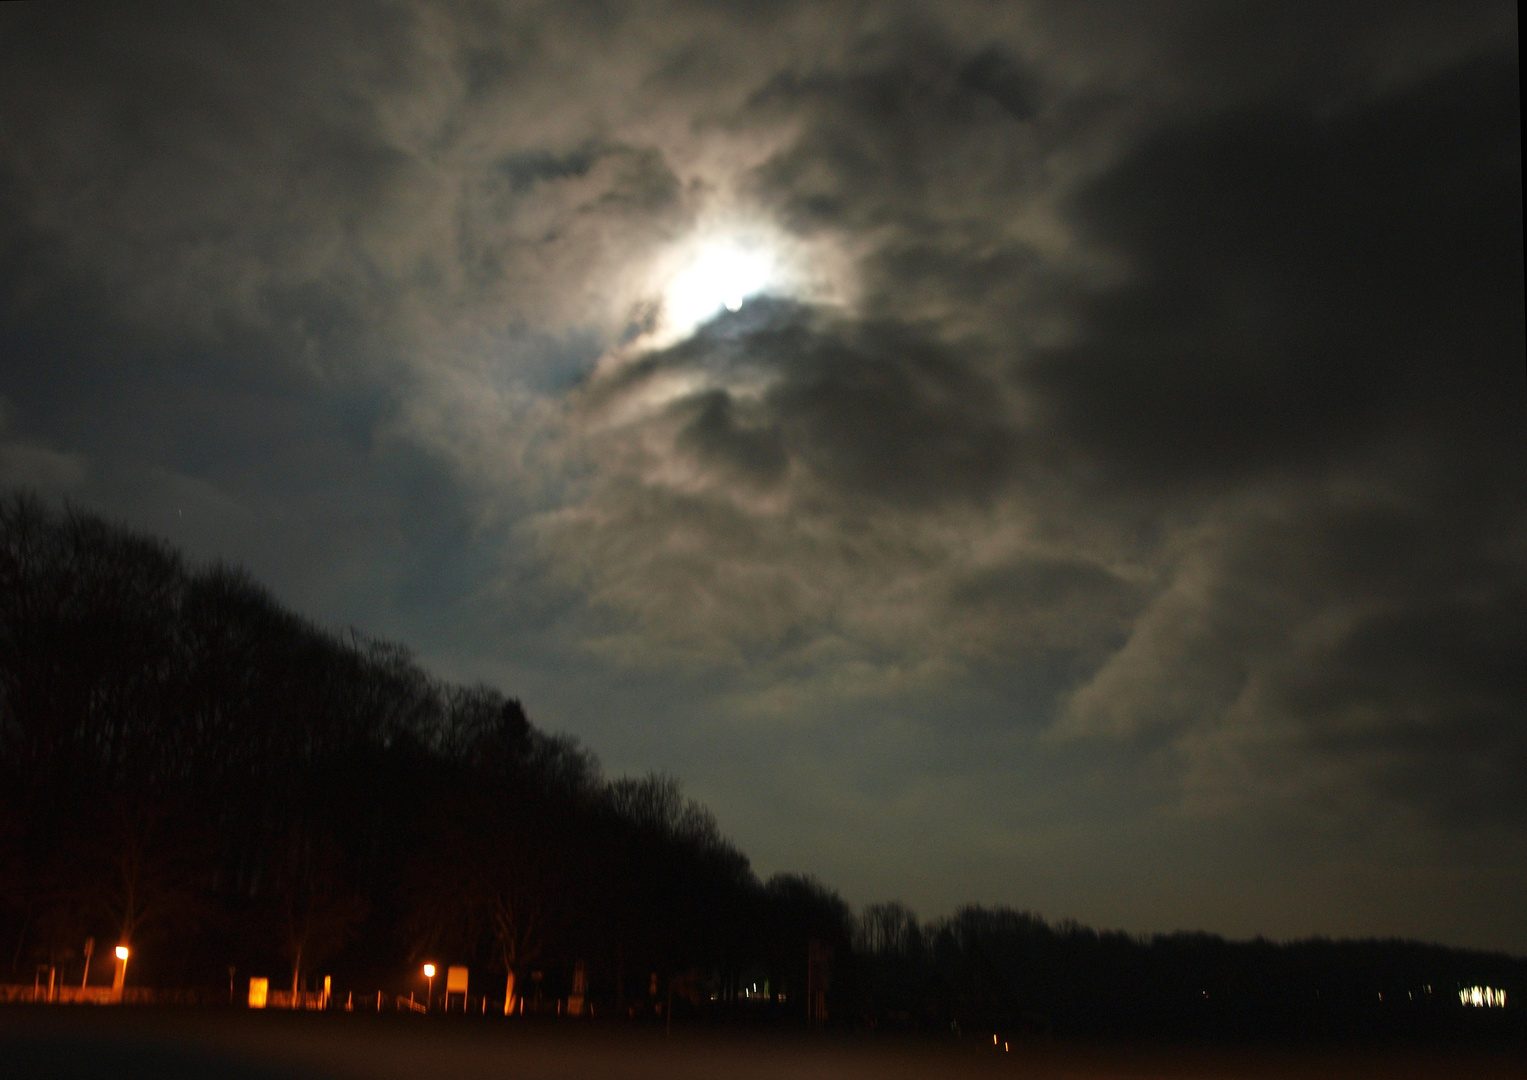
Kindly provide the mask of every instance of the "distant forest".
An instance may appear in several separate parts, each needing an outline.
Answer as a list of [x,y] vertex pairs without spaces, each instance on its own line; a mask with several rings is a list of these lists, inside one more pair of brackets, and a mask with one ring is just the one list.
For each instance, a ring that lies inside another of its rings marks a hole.
[[[1005,909],[970,907],[929,923],[894,902],[854,912],[832,889],[805,875],[758,879],[708,811],[665,775],[608,780],[577,741],[537,731],[517,700],[487,686],[455,686],[428,675],[402,646],[352,631],[338,635],[284,609],[242,569],[193,563],[161,541],[20,492],[0,500],[0,982],[31,984],[41,964],[79,983],[85,939],[98,941],[91,981],[109,980],[111,945],[131,943],[130,985],[214,989],[261,974],[276,988],[307,987],[329,974],[338,994],[409,991],[423,959],[471,966],[474,994],[502,995],[509,971],[523,995],[566,996],[575,965],[584,963],[596,1015],[654,1016],[670,998],[681,1021],[747,1016],[783,1024],[806,1020],[809,957],[814,953],[831,1025],[1019,1035],[1328,1032],[1522,1024],[1527,960],[1407,942],[1230,942],[1203,933],[1138,939]],[[1511,1009],[1464,1008],[1458,989],[1477,984],[1507,989]]]

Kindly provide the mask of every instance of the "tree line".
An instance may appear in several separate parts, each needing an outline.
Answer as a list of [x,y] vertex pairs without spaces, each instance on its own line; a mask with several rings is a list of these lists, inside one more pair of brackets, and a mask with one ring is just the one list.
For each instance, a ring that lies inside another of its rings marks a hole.
[[520,702],[491,687],[454,685],[430,676],[403,647],[353,631],[338,635],[288,611],[240,568],[194,564],[160,540],[21,492],[0,500],[0,972],[27,983],[40,963],[80,979],[86,938],[101,942],[93,980],[109,979],[110,944],[132,945],[134,981],[168,987],[217,986],[254,973],[300,989],[322,973],[362,992],[403,986],[424,958],[460,964],[553,997],[566,994],[574,965],[584,963],[590,997],[611,1012],[650,1014],[672,992],[696,1016],[746,1008],[750,1015],[805,1018],[812,970],[831,1022],[958,1032],[969,1028],[1039,1033],[1225,1028],[1255,1016],[1368,1015],[1372,995],[1412,995],[1428,985],[1439,1009],[1462,981],[1524,988],[1522,961],[1406,943],[1229,943],[1203,934],[1142,940],[975,906],[928,924],[897,904],[872,905],[857,917],[831,888],[800,874],[760,881],[708,812],[668,776],[607,779],[587,748],[532,726]]
[[895,902],[867,906],[854,924],[856,994],[864,1022],[904,1028],[954,1026],[1001,1035],[1307,1037],[1387,1033],[1405,1035],[1503,1033],[1527,1034],[1520,1008],[1493,1011],[1464,1007],[1458,992],[1475,985],[1506,989],[1508,1006],[1527,983],[1527,961],[1507,955],[1399,940],[1232,941],[1200,932],[1141,937],[1119,932],[1100,932],[1070,921],[1050,923],[1036,915],[1007,908],[965,907],[949,917],[921,923],[913,912]]
[[488,686],[456,686],[431,677],[400,646],[353,632],[335,635],[285,610],[244,571],[224,565],[194,566],[167,544],[74,510],[55,511],[35,497],[17,493],[0,501],[0,925],[7,946],[0,963],[25,982],[39,962],[80,972],[84,939],[132,945],[134,978],[166,985],[220,984],[231,968],[299,986],[321,971],[381,987],[429,956],[521,977],[543,971],[552,995],[578,959],[589,964],[596,992],[639,1001],[652,976],[734,984],[761,971],[779,987],[802,980],[808,938],[838,932],[841,902],[813,881],[788,876],[761,883],[709,813],[667,776],[606,780],[593,755],[572,739],[537,731],[517,701]]

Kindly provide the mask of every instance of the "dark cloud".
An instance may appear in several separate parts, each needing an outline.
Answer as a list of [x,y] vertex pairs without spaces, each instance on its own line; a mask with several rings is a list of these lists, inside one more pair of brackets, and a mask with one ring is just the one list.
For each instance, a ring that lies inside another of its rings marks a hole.
[[1277,574],[1311,611],[1269,664],[1269,708],[1286,714],[1315,754],[1350,764],[1388,796],[1452,827],[1493,823],[1520,829],[1527,815],[1520,793],[1527,778],[1527,731],[1522,722],[1527,696],[1521,629],[1527,617],[1527,569],[1511,551],[1521,543],[1521,523],[1474,507],[1449,515],[1444,494],[1432,505],[1310,508],[1293,536],[1287,531],[1267,537],[1242,572]]
[[1385,791],[1404,801],[1419,803],[1434,817],[1453,826],[1472,827],[1484,821],[1520,826],[1527,817],[1527,801],[1521,794],[1527,775],[1527,736],[1521,720],[1527,693],[1520,642],[1527,617],[1527,594],[1517,592],[1485,605],[1443,600],[1371,619],[1339,647],[1324,669],[1288,703],[1310,722],[1312,740],[1323,752],[1365,759]]
[[[25,8],[11,11],[5,49],[7,180],[14,229],[42,240],[43,259],[27,269],[96,275],[102,284],[191,323],[188,305],[211,305],[214,318],[236,302],[252,313],[311,323],[318,300],[324,322],[338,313],[336,302],[380,285],[364,265],[351,266],[342,281],[326,277],[313,263],[314,248],[343,244],[411,161],[377,132],[379,95],[408,87],[404,59],[411,26],[403,12],[336,7],[311,20],[294,7],[209,9],[173,4],[130,11],[85,7],[57,13]],[[358,35],[369,42],[367,64],[334,80],[332,54]]]
[[[925,507],[952,498],[983,499],[1009,479],[1019,459],[1018,434],[1003,409],[1001,387],[910,327],[891,324],[826,325],[789,306],[762,301],[736,316],[727,316],[685,343],[649,357],[621,380],[626,393],[640,393],[639,377],[665,377],[679,371],[744,383],[741,393],[711,388],[677,400],[668,408],[682,420],[681,443],[707,465],[736,470],[744,475],[782,477],[788,459],[840,497]],[[746,387],[751,375],[763,382],[756,392]]]
[[960,70],[960,81],[975,91],[987,95],[1009,113],[1015,121],[1024,122],[1034,119],[1039,110],[1041,88],[1035,75],[1012,57],[997,48],[988,48],[967,62]]
[[1335,454],[1389,435],[1413,440],[1425,429],[1467,432],[1483,423],[1516,446],[1523,347],[1520,144],[1516,65],[1499,59],[1451,73],[1355,113],[1322,119],[1287,109],[1238,114],[1152,139],[1074,198],[1071,214],[1093,241],[1122,254],[1132,281],[1090,303],[1079,318],[1079,343],[1036,360],[1024,373],[1060,408],[1067,433],[1097,445],[1101,457],[1123,471],[1173,484],[1206,476],[1234,481],[1265,469],[1322,467]]
[[1013,316],[1014,292],[1055,271],[1021,222],[1040,212],[1054,182],[1055,157],[1069,141],[1092,137],[1102,117],[1100,91],[1067,96],[1048,84],[1046,74],[1008,48],[990,45],[972,48],[952,40],[944,28],[910,19],[857,40],[844,59],[829,68],[791,68],[774,78],[749,101],[745,116],[754,123],[786,117],[800,134],[752,171],[747,182],[758,199],[801,235],[873,235],[876,239],[860,260],[861,310],[874,319],[944,321],[952,311],[980,311],[979,320]]
[[[1269,509],[1206,539],[1203,592],[1181,610],[1137,626],[1138,669],[1106,692],[1124,729],[1191,732],[1288,725],[1297,749],[1443,822],[1486,819],[1522,825],[1524,688],[1512,673],[1527,666],[1514,626],[1522,617],[1524,436],[1520,147],[1516,64],[1499,58],[1447,72],[1395,96],[1323,119],[1285,107],[1226,116],[1150,139],[1071,200],[1071,213],[1091,240],[1121,254],[1130,279],[1083,305],[1075,344],[1036,357],[1018,375],[1042,394],[1068,439],[1114,480],[1164,493],[1183,488],[1242,500],[1266,485]],[[1292,498],[1278,487],[1291,477],[1319,478]]]

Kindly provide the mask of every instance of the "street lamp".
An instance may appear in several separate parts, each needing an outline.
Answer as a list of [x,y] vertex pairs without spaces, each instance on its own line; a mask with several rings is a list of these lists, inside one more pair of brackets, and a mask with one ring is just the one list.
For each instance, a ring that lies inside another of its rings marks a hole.
[[116,998],[120,1000],[125,982],[125,973],[130,952],[129,948],[125,944],[115,947],[115,955],[118,962],[117,969],[114,980],[113,993]]
[[428,992],[426,1010],[428,1013],[432,999],[432,982],[436,972],[435,964],[430,963],[426,963],[422,969],[428,981]]

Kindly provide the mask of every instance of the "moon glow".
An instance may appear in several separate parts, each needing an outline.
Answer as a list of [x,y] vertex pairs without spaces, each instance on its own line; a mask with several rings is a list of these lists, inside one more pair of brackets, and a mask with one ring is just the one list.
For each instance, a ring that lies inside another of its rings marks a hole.
[[691,259],[672,278],[665,289],[664,304],[667,321],[676,329],[686,332],[725,311],[738,311],[751,296],[778,290],[783,284],[783,275],[777,259],[764,246],[717,238],[699,245]]

